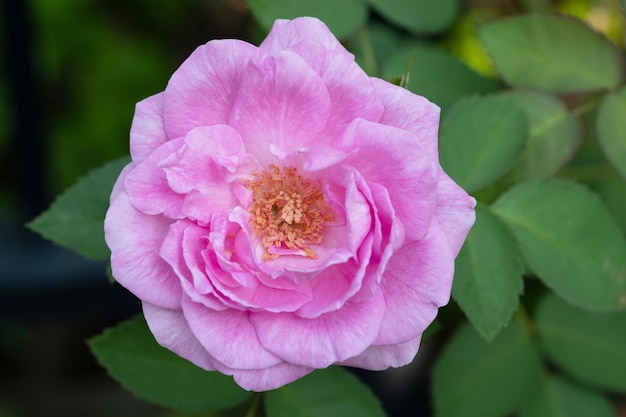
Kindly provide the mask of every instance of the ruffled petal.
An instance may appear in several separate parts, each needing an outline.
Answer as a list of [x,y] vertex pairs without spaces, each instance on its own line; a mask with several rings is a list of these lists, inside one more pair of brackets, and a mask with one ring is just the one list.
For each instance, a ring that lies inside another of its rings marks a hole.
[[135,111],[130,131],[130,153],[133,160],[137,165],[144,160],[157,148],[169,140],[166,134],[163,122],[163,98],[164,94],[162,92],[144,99],[136,104]]
[[280,358],[269,351],[260,343],[255,330],[249,318],[253,313],[231,309],[222,311],[215,311],[192,301],[187,297],[183,297],[182,305],[184,314],[193,333],[210,355],[228,367],[236,369],[261,369],[276,365],[282,362]]
[[357,169],[367,182],[378,183],[387,189],[397,216],[402,221],[407,239],[416,240],[422,238],[427,230],[436,207],[438,164],[426,154],[410,132],[393,127],[358,119],[349,126],[342,141],[342,147],[358,149],[357,153],[345,162]]
[[257,47],[242,41],[229,39],[227,40],[214,40],[196,49],[190,56],[174,73],[170,79],[164,93],[163,114],[165,129],[170,138],[175,138],[183,136],[194,127],[221,124],[226,124],[239,90],[242,74],[247,66],[248,62],[258,56],[260,52]]
[[159,344],[175,353],[181,357],[208,371],[212,371],[216,370],[212,359],[193,334],[181,310],[174,310],[158,307],[144,301],[142,304],[144,315],[150,330]]
[[438,200],[434,215],[444,231],[448,240],[453,256],[456,256],[460,250],[471,228],[475,221],[475,213],[474,208],[476,204],[475,199],[470,196],[449,177],[445,172],[441,171],[439,176],[438,189]]
[[429,158],[434,161],[438,161],[438,134],[440,110],[438,106],[432,103],[423,97],[412,93],[406,89],[377,78],[372,78],[373,85],[385,109],[379,123],[410,131],[414,135],[414,139],[419,143],[427,153]]
[[421,340],[421,335],[406,342],[392,345],[371,346],[359,355],[339,363],[342,365],[356,367],[374,371],[386,370],[390,367],[399,367],[404,366],[412,362],[418,352]]
[[454,257],[450,250],[445,234],[437,222],[433,222],[427,234],[422,240],[409,243],[396,252],[388,263],[382,283],[382,289],[386,307],[380,331],[373,345],[389,345],[403,343],[420,335],[436,317],[438,308],[448,303],[449,299],[454,271]]
[[324,83],[299,55],[288,51],[284,51],[275,56],[267,55],[247,66],[236,103],[230,118],[230,124],[241,134],[248,152],[253,155],[265,166],[289,154],[295,154],[301,149],[319,143],[321,134],[327,123],[331,109],[330,97]]
[[165,173],[169,187],[175,192],[184,195],[184,202],[181,210],[184,217],[196,220],[204,224],[208,223],[212,214],[216,212],[228,211],[237,205],[238,201],[232,189],[232,182],[241,177],[251,177],[253,172],[261,168],[254,158],[246,153],[240,136],[234,129],[226,125],[213,125],[215,126],[194,128],[184,137],[184,142],[178,151],[162,161],[160,166]]
[[369,298],[359,303],[355,302],[348,302],[340,309],[313,319],[304,319],[288,313],[281,313],[255,312],[250,314],[250,319],[263,346],[287,362],[302,366],[316,368],[324,368],[336,362],[343,361],[364,351],[376,338],[385,308],[383,296],[379,292]]
[[173,191],[167,181],[166,174],[160,166],[163,160],[176,153],[184,143],[184,138],[167,142],[156,149],[141,163],[136,166],[125,178],[125,189],[134,207],[146,214],[154,215],[163,214],[167,217],[173,219],[182,218],[182,209],[184,201],[184,196]]
[[105,240],[111,251],[111,263],[112,273],[115,279],[140,299],[163,308],[179,308],[182,293],[180,281],[169,265],[159,257],[160,247],[168,231],[171,221],[163,216],[148,216],[138,211],[132,206],[126,193],[122,191],[112,203],[107,212],[104,224]]

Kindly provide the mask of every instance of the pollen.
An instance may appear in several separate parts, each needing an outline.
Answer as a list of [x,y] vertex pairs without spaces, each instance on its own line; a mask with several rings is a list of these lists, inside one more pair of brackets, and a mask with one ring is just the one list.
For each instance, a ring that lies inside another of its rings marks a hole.
[[253,174],[255,178],[246,183],[247,188],[251,190],[253,194],[252,202],[248,209],[251,216],[250,223],[257,236],[261,237],[265,251],[264,260],[276,259],[279,255],[270,253],[269,249],[273,247],[304,251],[307,257],[312,259],[318,257],[309,245],[322,243],[323,237],[324,222],[333,221],[334,213],[331,207],[327,203],[319,182],[313,182],[300,176],[295,167],[286,167],[280,168],[275,165],[270,165],[268,170]]

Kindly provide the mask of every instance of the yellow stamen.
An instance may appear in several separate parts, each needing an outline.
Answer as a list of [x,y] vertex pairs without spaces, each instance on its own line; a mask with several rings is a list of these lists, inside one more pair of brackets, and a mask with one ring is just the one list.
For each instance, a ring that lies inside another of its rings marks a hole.
[[253,193],[252,202],[248,209],[251,215],[250,224],[255,233],[262,238],[262,242],[265,249],[264,260],[276,259],[278,255],[270,253],[268,249],[273,246],[277,248],[285,247],[289,249],[304,251],[309,259],[318,257],[308,245],[321,243],[323,239],[323,222],[334,220],[334,212],[326,201],[319,182],[313,183],[299,175],[295,167],[286,167],[280,168],[274,165],[270,165],[268,170],[254,174],[254,180],[248,181],[246,185]]

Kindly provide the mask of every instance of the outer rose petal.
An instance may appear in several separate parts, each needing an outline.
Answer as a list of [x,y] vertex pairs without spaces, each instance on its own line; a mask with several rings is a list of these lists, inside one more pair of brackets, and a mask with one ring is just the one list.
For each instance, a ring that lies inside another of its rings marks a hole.
[[402,343],[419,336],[435,318],[439,307],[448,304],[454,271],[454,258],[443,230],[437,222],[433,222],[428,233],[422,240],[409,243],[396,252],[390,260],[382,282],[382,291],[384,295],[386,308],[379,334],[372,345],[388,345]]
[[385,109],[379,123],[400,128],[412,132],[417,140],[428,154],[429,158],[434,161],[438,161],[438,131],[440,110],[438,106],[430,102],[426,98],[416,95],[405,89],[377,78],[372,78],[372,83]]
[[117,197],[121,193],[125,191],[125,184],[124,186],[125,179],[129,172],[131,172],[135,167],[135,165],[132,161],[123,168],[115,182],[111,192],[109,203],[112,203]]
[[130,153],[134,162],[138,164],[148,157],[155,149],[169,140],[165,132],[163,122],[163,99],[164,93],[158,93],[141,101],[136,104],[135,111],[130,131]]
[[231,309],[222,311],[215,311],[192,301],[187,297],[183,297],[182,303],[183,311],[192,331],[209,354],[229,368],[242,369],[261,369],[276,365],[282,362],[280,358],[269,352],[259,341],[254,328],[251,324],[249,318],[253,313]]
[[279,364],[265,369],[253,370],[237,370],[233,372],[234,379],[239,385],[245,389],[255,391],[265,391],[275,389],[287,384],[308,374],[314,370],[310,368],[284,363]]
[[474,208],[476,204],[475,199],[470,196],[449,177],[445,172],[441,171],[439,176],[437,205],[434,216],[442,227],[449,242],[453,256],[456,257],[462,246],[468,233],[475,221],[475,213]]
[[163,113],[166,132],[171,139],[182,136],[194,127],[218,124],[226,124],[237,95],[240,86],[241,76],[246,67],[249,60],[259,55],[259,50],[254,46],[242,41],[230,39],[226,40],[214,40],[196,49],[171,77],[165,91]]
[[162,346],[172,351],[183,358],[206,370],[211,371],[216,370],[211,357],[194,336],[181,310],[173,310],[161,308],[145,302],[142,303],[144,315],[149,327],[157,342]]
[[126,193],[122,192],[113,202],[107,212],[104,224],[105,239],[112,253],[111,258],[112,273],[117,281],[142,300],[163,308],[179,308],[182,292],[179,279],[174,273],[169,265],[160,258],[159,249],[168,231],[171,221],[161,216],[148,216],[136,210],[131,204]]
[[265,39],[258,47],[263,50],[274,54],[287,49],[303,41],[308,41],[312,40],[320,43],[327,49],[337,49],[351,55],[341,44],[335,37],[325,24],[316,18],[302,17],[291,20],[287,20],[279,19],[275,21],[269,33]]
[[313,319],[304,319],[288,313],[275,314],[261,311],[250,314],[250,319],[262,344],[268,349],[289,363],[314,368],[324,368],[336,362],[345,360],[360,353],[370,346],[377,334],[385,307],[382,293],[378,292],[362,302],[348,302],[339,310],[325,314]]
[[406,365],[412,362],[418,351],[421,340],[421,335],[406,342],[398,344],[377,346],[371,346],[359,355],[342,362],[341,365],[356,367],[374,371],[384,370],[390,367],[398,367]]

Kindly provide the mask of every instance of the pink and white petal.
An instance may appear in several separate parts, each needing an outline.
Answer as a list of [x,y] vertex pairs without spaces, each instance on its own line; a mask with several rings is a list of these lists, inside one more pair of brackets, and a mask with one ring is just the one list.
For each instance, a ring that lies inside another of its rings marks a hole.
[[415,94],[406,89],[377,78],[372,78],[373,86],[384,106],[385,110],[379,122],[383,124],[400,128],[412,132],[416,141],[420,143],[431,160],[438,161],[438,135],[440,108],[423,97]]
[[144,316],[150,330],[159,344],[175,353],[181,357],[208,371],[212,371],[216,370],[211,357],[194,336],[181,310],[166,309],[158,307],[144,301],[142,305]]
[[135,111],[130,130],[130,153],[133,160],[137,165],[144,160],[157,148],[169,140],[164,128],[163,119],[163,99],[164,93],[160,92],[137,103],[135,107]]
[[250,60],[255,59],[260,53],[257,47],[239,40],[229,39],[225,40],[214,40],[197,48],[190,56],[174,73],[170,79],[164,93],[163,114],[165,129],[170,138],[183,137],[187,132],[195,127],[219,124],[226,124],[236,98],[240,86],[242,74]]
[[253,370],[236,370],[233,372],[234,380],[243,388],[247,390],[258,392],[273,390],[296,380],[312,372],[313,368],[299,366],[283,362],[277,365],[263,369]]
[[324,83],[299,55],[292,52],[284,51],[275,56],[266,55],[248,66],[241,83],[241,88],[230,118],[230,123],[242,136],[247,152],[257,157],[262,166],[266,166],[276,161],[277,148],[282,154],[294,154],[300,150],[318,142],[330,115],[331,107],[330,97]]
[[283,313],[277,314],[265,312],[254,312],[250,314],[250,321],[254,326],[259,339],[263,346],[287,362],[302,366],[314,368],[324,368],[336,362],[343,361],[360,353],[370,346],[379,332],[380,325],[385,308],[383,296],[379,292],[370,298],[361,302],[348,302],[339,310],[325,314],[314,319],[305,319],[289,313]]
[[408,131],[393,127],[371,122],[358,118],[349,127],[343,139],[342,147],[357,148],[358,152],[345,162],[358,170],[368,183],[374,181],[387,189],[397,216],[403,223],[406,239],[415,240],[422,238],[426,232],[435,210],[437,197],[438,162],[431,159]]
[[386,307],[379,334],[372,345],[388,345],[402,343],[419,336],[435,318],[440,307],[448,303],[449,299],[454,271],[454,257],[450,250],[445,234],[437,222],[433,222],[428,233],[422,240],[409,243],[396,252],[390,260],[385,271],[381,285]]
[[475,213],[474,208],[476,204],[475,199],[470,196],[448,176],[445,172],[441,171],[439,176],[438,189],[438,200],[434,215],[437,220],[443,229],[449,242],[453,256],[456,256],[462,247],[468,233],[475,221]]
[[125,191],[125,184],[124,186],[125,179],[129,172],[131,172],[135,168],[135,164],[132,161],[123,168],[115,182],[111,192],[109,204],[113,202],[121,192]]
[[159,255],[160,247],[168,231],[171,221],[163,216],[150,216],[140,212],[132,206],[126,193],[122,192],[111,204],[106,214],[104,225],[105,240],[112,252],[111,259],[112,274],[118,282],[142,300],[163,308],[179,308],[182,294],[180,281],[172,269]]
[[269,33],[259,47],[261,49],[269,53],[276,54],[289,49],[293,46],[303,41],[313,41],[318,42],[323,45],[326,49],[331,50],[336,49],[349,54],[324,23],[317,18],[309,17],[303,17],[290,20],[279,19],[275,21]]
[[329,92],[332,104],[331,114],[324,135],[330,138],[340,138],[348,125],[356,118],[361,118],[372,121],[378,121],[385,110],[383,105],[378,96],[371,79],[356,63],[353,56],[338,50],[327,51],[322,45],[316,42],[304,41],[294,46],[291,50],[301,55],[323,80]]
[[355,367],[375,371],[379,371],[387,369],[390,367],[399,367],[404,366],[412,362],[418,352],[421,340],[421,335],[406,342],[393,345],[370,346],[363,353],[340,363],[340,365]]
[[125,189],[129,196],[130,200],[134,207],[143,212],[150,215],[164,214],[168,218],[175,219],[182,218],[182,208],[184,201],[184,196],[173,191],[170,187],[167,181],[166,175],[160,165],[163,160],[170,157],[178,151],[183,144],[183,139],[179,138],[165,143],[152,152],[143,162],[139,164],[126,176],[125,183]]
[[249,317],[253,313],[231,309],[220,311],[213,310],[192,301],[187,297],[183,297],[182,304],[184,315],[193,333],[210,355],[228,367],[238,369],[261,369],[282,363],[281,359],[269,351],[261,344]]

